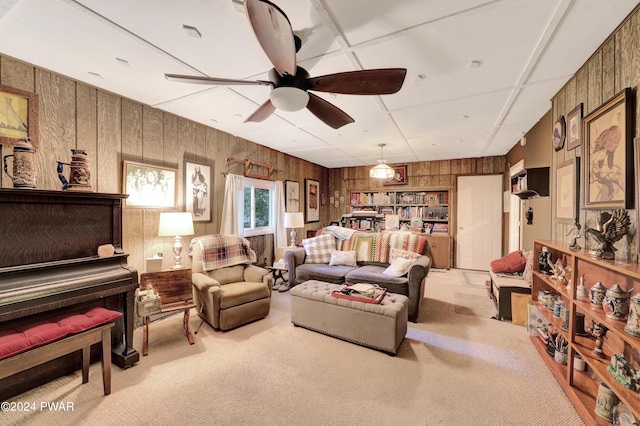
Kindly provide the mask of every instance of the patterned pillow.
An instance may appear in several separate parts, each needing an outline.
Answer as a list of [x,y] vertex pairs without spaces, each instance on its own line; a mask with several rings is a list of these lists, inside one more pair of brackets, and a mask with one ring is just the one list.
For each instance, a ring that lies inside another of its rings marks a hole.
[[422,256],[421,255],[417,253],[410,251],[403,250],[395,248],[391,248],[389,256],[389,263],[393,263],[394,259],[401,258],[413,260],[417,259]]
[[331,257],[329,263],[330,266],[344,265],[345,266],[357,266],[356,257],[356,251],[343,251],[335,250],[331,253]]
[[306,254],[305,263],[329,263],[332,252],[336,249],[335,238],[329,234],[323,234],[323,235],[301,240]]

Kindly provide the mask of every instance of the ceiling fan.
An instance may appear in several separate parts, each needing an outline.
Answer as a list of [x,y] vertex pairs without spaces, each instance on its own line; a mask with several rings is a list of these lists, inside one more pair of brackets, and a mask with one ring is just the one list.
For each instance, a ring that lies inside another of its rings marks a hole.
[[260,45],[274,67],[268,74],[269,80],[244,80],[172,74],[164,74],[168,80],[191,83],[219,85],[262,85],[271,86],[270,98],[245,120],[245,122],[262,122],[278,108],[287,111],[296,111],[305,107],[319,119],[331,127],[336,129],[355,121],[349,115],[334,105],[309,91],[315,91],[356,95],[379,95],[396,93],[402,87],[407,70],[403,68],[373,69],[343,72],[311,78],[305,69],[296,65],[296,53],[301,46],[300,39],[294,35],[289,19],[279,7],[267,0],[244,0],[246,12]]

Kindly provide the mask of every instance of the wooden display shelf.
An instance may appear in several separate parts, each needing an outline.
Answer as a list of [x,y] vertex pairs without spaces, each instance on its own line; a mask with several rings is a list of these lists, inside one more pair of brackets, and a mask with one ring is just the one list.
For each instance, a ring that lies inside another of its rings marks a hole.
[[[564,319],[553,317],[553,313],[534,301],[535,306],[543,315],[569,342],[568,366],[561,367],[546,351],[544,342],[540,339],[532,336],[531,340],[587,425],[611,425],[595,413],[596,400],[600,383],[605,383],[616,395],[621,402],[640,420],[640,394],[626,388],[619,383],[608,370],[612,354],[624,354],[625,358],[634,369],[640,368],[640,338],[629,335],[624,330],[626,322],[608,318],[603,310],[591,305],[588,298],[577,296],[577,282],[583,277],[585,288],[590,289],[597,281],[601,282],[608,288],[617,283],[625,291],[638,292],[637,283],[640,279],[640,264],[617,261],[611,262],[591,257],[587,250],[570,250],[567,243],[554,241],[534,241],[534,256],[538,255],[544,245],[550,251],[553,264],[560,258],[564,267],[571,266],[568,283],[561,283],[536,269],[533,274],[532,297],[537,298],[538,291],[547,290],[560,295],[567,303],[567,307],[570,311],[570,321],[569,332],[561,328]],[[601,323],[607,330],[603,338],[603,350],[605,357],[601,358],[594,354],[595,338],[575,334],[575,319],[578,312],[584,315],[586,332],[590,330],[594,322]],[[577,352],[586,363],[585,372],[575,370],[573,357]]]

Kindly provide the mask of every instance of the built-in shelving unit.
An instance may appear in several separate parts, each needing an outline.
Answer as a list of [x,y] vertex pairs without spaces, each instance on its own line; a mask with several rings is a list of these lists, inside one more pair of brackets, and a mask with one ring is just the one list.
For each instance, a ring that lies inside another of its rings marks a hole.
[[388,215],[399,215],[399,226],[405,225],[410,230],[432,235],[429,244],[433,267],[449,269],[451,267],[452,249],[451,237],[449,231],[449,198],[450,192],[448,188],[431,188],[427,189],[411,189],[380,191],[349,191],[349,203],[348,212],[342,217],[341,222],[343,226],[351,226],[363,230],[380,230],[385,229],[387,224],[384,218]]
[[[621,321],[608,318],[603,309],[592,307],[588,297],[578,296],[576,288],[581,276],[588,291],[598,280],[608,288],[617,283],[625,291],[632,291],[632,296],[640,290],[640,264],[634,263],[604,261],[598,258],[592,258],[586,250],[570,250],[567,243],[554,241],[534,241],[534,256],[536,260],[533,274],[532,293],[532,303],[540,315],[559,333],[568,341],[568,365],[557,363],[546,350],[546,345],[542,339],[532,335],[531,340],[587,425],[608,425],[612,424],[595,413],[599,384],[604,382],[634,415],[636,419],[640,419],[640,394],[622,386],[608,370],[612,355],[624,354],[625,358],[634,370],[640,368],[640,339],[625,332],[626,321]],[[543,247],[547,247],[553,262],[561,259],[564,266],[572,266],[568,282],[561,282],[539,271],[537,259]],[[563,329],[564,320],[554,316],[550,310],[538,301],[538,293],[545,290],[559,295],[569,310],[569,319],[568,330]],[[590,330],[594,322],[603,324],[607,330],[603,339],[604,358],[594,355],[595,338],[590,335],[576,335],[576,313],[584,314],[585,330]],[[574,354],[580,354],[586,365],[584,372],[574,369]]]

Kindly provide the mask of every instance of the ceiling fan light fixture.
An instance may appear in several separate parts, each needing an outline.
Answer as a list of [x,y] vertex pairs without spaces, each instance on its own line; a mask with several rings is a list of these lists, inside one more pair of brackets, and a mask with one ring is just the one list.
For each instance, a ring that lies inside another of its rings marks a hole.
[[370,177],[380,179],[390,179],[394,177],[395,173],[394,169],[389,166],[383,158],[382,153],[383,147],[387,144],[378,144],[381,148],[381,159],[379,160],[377,165],[370,169]]
[[272,103],[278,109],[291,112],[300,110],[306,107],[310,98],[306,91],[293,87],[278,87],[273,89],[272,89],[269,96]]

